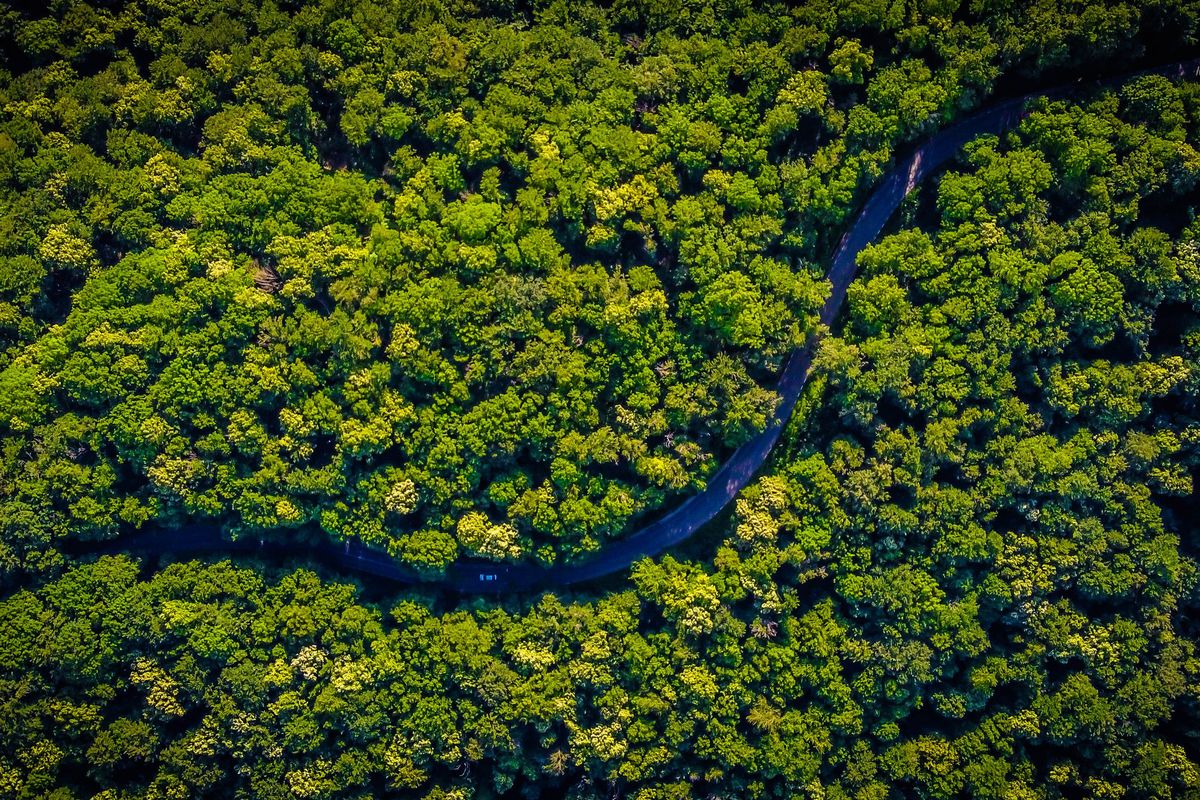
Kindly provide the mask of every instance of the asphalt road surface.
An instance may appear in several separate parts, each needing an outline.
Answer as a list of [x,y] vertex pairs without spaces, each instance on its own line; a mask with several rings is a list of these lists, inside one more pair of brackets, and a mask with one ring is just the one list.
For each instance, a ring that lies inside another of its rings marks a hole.
[[[443,577],[425,578],[383,552],[357,542],[316,544],[304,551],[304,556],[337,568],[403,583],[470,594],[514,593],[569,586],[620,572],[641,558],[654,556],[688,539],[723,510],[765,462],[781,434],[810,375],[812,358],[817,342],[816,335],[789,356],[775,389],[782,399],[770,426],[734,451],[700,493],[687,498],[667,514],[626,537],[606,543],[598,553],[581,563],[565,565],[508,564],[461,560],[449,566]],[[872,193],[836,249],[826,276],[832,289],[819,317],[824,326],[832,326],[858,270],[857,254],[875,239],[909,191],[930,174],[954,158],[967,142],[983,134],[1000,134],[1014,127],[1025,115],[1032,99],[1066,97],[1080,89],[1120,83],[1138,74],[1160,74],[1175,78],[1200,74],[1200,58],[1160,68],[1088,82],[1079,81],[998,104],[973,115],[926,140],[889,171]],[[277,551],[281,547],[251,540],[229,541],[217,526],[196,524],[172,529],[158,529],[127,535],[93,546],[90,551],[146,551],[160,553]]]

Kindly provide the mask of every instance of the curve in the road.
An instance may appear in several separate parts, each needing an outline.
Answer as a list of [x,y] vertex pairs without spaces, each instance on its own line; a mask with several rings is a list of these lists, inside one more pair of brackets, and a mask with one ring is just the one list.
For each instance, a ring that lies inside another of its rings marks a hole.
[[[444,575],[428,580],[383,552],[356,542],[318,544],[304,554],[340,568],[400,582],[470,593],[516,592],[573,585],[619,572],[640,558],[653,556],[686,540],[723,510],[764,463],[781,434],[808,379],[818,334],[789,356],[775,388],[782,399],[768,428],[737,448],[721,466],[702,491],[684,500],[669,513],[625,538],[611,542],[592,558],[576,564],[549,566],[462,561],[450,565]],[[857,255],[874,240],[909,191],[931,173],[951,160],[967,142],[981,135],[1004,133],[1026,116],[1029,100],[1060,97],[1074,93],[1083,85],[1079,82],[1013,99],[977,113],[926,140],[886,174],[837,246],[827,276],[832,288],[819,317],[823,327],[833,325],[857,272]],[[193,525],[124,536],[100,545],[102,550],[147,550],[159,552],[253,551],[264,547],[259,543],[227,540],[215,525]],[[1126,81],[1143,73],[1177,77],[1200,74],[1200,58],[1150,70],[1116,76],[1087,84],[1090,89]]]

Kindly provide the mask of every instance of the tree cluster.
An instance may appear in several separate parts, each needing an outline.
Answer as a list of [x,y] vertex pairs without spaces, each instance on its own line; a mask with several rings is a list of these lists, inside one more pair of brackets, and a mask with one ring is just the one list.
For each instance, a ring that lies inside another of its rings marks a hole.
[[[375,605],[305,569],[275,575],[226,563],[173,565],[145,579],[132,559],[106,557],[5,596],[0,613],[0,794],[16,797],[494,798],[838,798],[1190,798],[1200,793],[1200,681],[1194,480],[1200,461],[1200,223],[1192,218],[1200,172],[1200,84],[1144,78],[1073,102],[1041,103],[1014,134],[972,141],[954,168],[923,185],[886,238],[864,252],[843,325],[823,341],[814,380],[766,473],[737,499],[734,517],[710,564],[669,557],[635,566],[629,586],[596,598],[544,597],[440,611],[418,595]],[[59,344],[70,321],[12,360],[7,376],[14,419],[45,402],[37,358],[74,359],[93,350]],[[475,509],[458,516],[453,534],[506,555],[524,533]],[[171,261],[146,255],[143,272],[110,268],[126,282],[93,281],[82,291],[136,297],[139,275],[171,275]],[[424,495],[413,478],[381,488],[398,514]],[[391,383],[346,382],[385,410]],[[237,441],[272,440],[247,411]],[[144,462],[156,483],[188,478],[152,459]],[[87,335],[116,338],[120,313]],[[57,418],[64,429],[92,425],[77,411]],[[144,313],[178,314],[180,306],[149,300]],[[56,446],[45,432],[8,447]],[[273,300],[245,285],[257,304]]]
[[1075,4],[848,3],[580,2],[270,3],[221,1],[104,3],[57,0],[42,14],[0,11],[0,436],[0,568],[41,567],[56,561],[52,544],[66,538],[101,538],[154,521],[211,518],[238,536],[304,526],[378,545],[414,567],[435,572],[463,554],[549,563],[588,554],[656,510],[701,486],[724,454],[765,424],[778,401],[771,384],[783,356],[810,333],[826,290],[819,263],[857,202],[887,166],[897,145],[929,133],[988,96],[998,78],[1136,57],[1151,38],[1186,43],[1197,19],[1175,0],[1082,8]]

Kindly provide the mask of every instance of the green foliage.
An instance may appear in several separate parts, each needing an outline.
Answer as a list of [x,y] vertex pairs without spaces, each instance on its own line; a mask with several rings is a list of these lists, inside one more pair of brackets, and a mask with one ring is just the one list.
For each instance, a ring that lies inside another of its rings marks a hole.
[[[709,4],[517,7],[502,3],[381,8],[365,3],[275,11],[213,1],[169,7],[58,5],[42,14],[9,13],[4,30],[14,61],[1,80],[0,383],[4,388],[3,500],[14,521],[13,556],[33,563],[49,539],[107,535],[124,524],[204,517],[243,533],[314,524],[336,537],[356,536],[430,566],[432,534],[473,536],[458,547],[508,558],[535,552],[572,560],[703,483],[724,454],[765,425],[775,401],[769,385],[787,353],[811,334],[825,289],[813,266],[862,191],[879,176],[897,144],[930,131],[986,95],[1000,71],[1064,64],[1067,43],[1110,43],[1117,30],[1086,14],[1065,13],[1050,30],[936,3],[910,19],[884,3],[726,9]],[[1103,263],[1073,269],[1052,302],[1100,340],[1116,328],[1113,286]],[[976,179],[1012,184],[1001,218],[1018,213],[1050,180],[1045,164],[1006,158]],[[1177,128],[1185,110],[1149,78],[1123,91],[1156,127]],[[395,470],[414,487],[413,510],[396,514],[383,487]],[[1144,18],[1147,32],[1173,27],[1182,11],[1167,5]],[[472,515],[485,515],[503,535],[478,536]],[[970,183],[958,191],[969,210],[979,192]]]
[[299,571],[188,563],[147,572],[127,556],[77,560],[61,545],[152,524],[211,519],[244,536],[304,526],[374,544],[431,576],[463,556],[550,564],[586,554],[709,478],[724,452],[766,426],[778,399],[769,387],[785,355],[811,333],[826,290],[818,267],[899,145],[931,133],[986,98],[998,77],[1091,69],[1194,41],[1199,13],[1184,3],[715,3],[694,1],[251,4],[198,0],[184,4],[53,3],[42,13],[0,10],[0,792],[5,797],[566,797],[1194,798],[1200,790],[1194,483],[1200,446],[1200,230],[1191,209],[1200,172],[1200,87],[1153,77],[1036,108],[1015,134],[970,142],[956,167],[922,187],[897,231],[863,252],[844,323],[822,339],[815,374],[778,452],[738,499],[709,564],[677,555],[635,565],[628,584],[602,596],[517,598],[504,605],[379,596]]

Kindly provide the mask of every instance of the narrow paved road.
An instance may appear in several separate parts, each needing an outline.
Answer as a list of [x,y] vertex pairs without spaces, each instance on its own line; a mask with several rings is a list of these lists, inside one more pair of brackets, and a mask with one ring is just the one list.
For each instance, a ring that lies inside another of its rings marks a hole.
[[[599,578],[623,570],[640,558],[654,556],[684,541],[712,519],[745,487],[767,458],[779,438],[808,379],[817,340],[815,336],[791,354],[776,385],[781,401],[773,421],[765,430],[736,449],[713,476],[705,488],[662,517],[625,538],[609,543],[591,559],[577,564],[546,567],[529,564],[508,565],[466,560],[451,565],[444,576],[429,581],[382,552],[357,543],[317,545],[304,554],[334,567],[406,583],[418,583],[464,593],[508,593],[566,586]],[[951,160],[969,140],[985,134],[999,134],[1014,127],[1026,114],[1029,101],[1041,97],[1057,98],[1071,95],[1085,85],[1079,82],[1007,101],[973,115],[925,141],[887,174],[874,190],[835,251],[827,276],[832,288],[819,320],[831,327],[842,306],[849,286],[857,274],[857,255],[874,240],[909,191],[931,173]],[[150,531],[101,543],[97,549],[163,552],[256,551],[265,547],[256,542],[226,540],[215,525],[194,525],[181,528]],[[1196,76],[1200,70],[1200,58],[1138,73],[1125,74],[1086,84],[1087,88],[1121,83],[1139,74],[1158,74],[1170,77]]]

